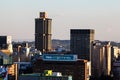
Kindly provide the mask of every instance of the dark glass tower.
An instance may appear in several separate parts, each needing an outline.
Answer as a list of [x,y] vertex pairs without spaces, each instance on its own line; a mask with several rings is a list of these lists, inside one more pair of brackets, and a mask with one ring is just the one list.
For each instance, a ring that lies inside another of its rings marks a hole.
[[71,36],[70,39],[71,37],[70,41],[71,39],[70,44],[70,46],[71,52],[78,55],[78,58],[83,59],[90,60],[91,56],[91,46],[94,39],[94,30],[90,29],[71,29],[71,34],[70,32]]
[[40,12],[40,17],[35,19],[35,47],[36,49],[41,51],[42,52],[47,52],[51,51],[51,34],[52,36],[51,31],[51,27],[52,19],[48,18],[47,17],[47,13],[45,12]]

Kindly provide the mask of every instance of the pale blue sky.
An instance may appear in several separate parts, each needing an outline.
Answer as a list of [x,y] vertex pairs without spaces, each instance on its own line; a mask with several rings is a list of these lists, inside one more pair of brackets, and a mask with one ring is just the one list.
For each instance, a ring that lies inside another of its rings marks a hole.
[[95,29],[95,39],[100,40],[120,41],[120,36],[119,38],[120,32],[120,0],[0,0],[0,35],[11,35],[13,38],[13,40],[19,40],[17,39],[23,40],[27,40],[31,39],[34,40],[35,23],[34,19],[38,17],[39,17],[39,12],[46,11],[48,14],[49,18],[52,18],[53,22],[52,23],[52,39],[70,39],[70,29],[81,29],[85,28],[90,29]]

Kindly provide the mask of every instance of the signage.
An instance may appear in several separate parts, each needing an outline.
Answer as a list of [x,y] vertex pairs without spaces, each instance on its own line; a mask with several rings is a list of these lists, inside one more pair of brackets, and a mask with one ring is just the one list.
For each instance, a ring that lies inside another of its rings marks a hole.
[[42,57],[43,60],[46,61],[77,61],[77,55],[73,55],[63,54],[43,54]]

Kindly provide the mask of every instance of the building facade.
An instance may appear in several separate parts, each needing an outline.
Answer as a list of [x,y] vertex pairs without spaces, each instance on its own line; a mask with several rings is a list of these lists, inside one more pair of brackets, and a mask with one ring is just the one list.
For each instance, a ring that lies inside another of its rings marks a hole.
[[104,64],[102,65],[105,65],[106,71],[105,75],[110,75],[111,73],[111,46],[109,41],[108,44],[104,46],[105,48],[105,52],[103,62],[104,60]]
[[111,60],[112,62],[111,57],[111,47],[110,42],[106,42],[108,43],[106,44],[97,43],[93,44],[92,49],[91,64],[92,69],[91,70],[92,76],[94,76],[96,78],[100,78],[102,76],[110,76],[111,74],[111,66],[112,66],[111,62],[112,64]]
[[29,74],[25,75],[26,74],[22,75],[19,76],[19,80],[70,80],[68,76],[43,76],[40,74]]
[[78,58],[82,59],[86,59],[86,60],[90,61],[91,51],[91,45],[94,40],[94,33],[95,33],[93,29],[71,29],[70,35],[71,33],[70,38],[70,46],[71,52],[78,55]]
[[47,52],[51,51],[51,34],[52,36],[51,31],[51,27],[52,19],[48,18],[47,17],[47,13],[45,12],[40,12],[40,17],[35,19],[35,47],[36,49],[41,51],[42,52]]
[[58,72],[62,73],[63,77],[65,75],[70,76],[70,75],[72,76],[72,80],[88,80],[88,76],[89,72],[88,74],[87,63],[89,61],[81,59],[76,59],[74,55],[72,58],[72,55],[62,55],[58,54],[60,55],[56,54],[58,55],[54,54],[55,55],[49,54],[51,55],[47,55],[42,57],[44,59],[39,59],[32,64],[33,66],[33,72],[36,73],[42,73],[46,70],[52,70],[54,72]]
[[92,74],[91,75],[95,77],[93,78],[98,78],[96,79],[100,78],[100,76],[105,72],[103,71],[107,71],[106,70],[103,64],[103,61],[105,50],[104,46],[98,43],[97,43],[92,47],[93,51],[92,49],[91,63],[91,72]]
[[10,36],[0,36],[0,49],[12,49],[11,44],[12,46],[12,37]]
[[120,80],[120,53],[117,59],[117,61],[113,62],[113,74],[114,80]]
[[112,60],[113,60],[117,59],[120,52],[120,49],[118,47],[114,46],[112,46],[111,49],[111,56]]

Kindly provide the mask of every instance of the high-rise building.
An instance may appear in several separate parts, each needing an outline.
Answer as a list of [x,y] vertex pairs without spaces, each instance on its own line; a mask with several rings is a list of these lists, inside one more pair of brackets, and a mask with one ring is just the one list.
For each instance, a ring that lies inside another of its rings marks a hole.
[[105,48],[104,45],[99,44],[101,43],[93,43],[93,48],[92,46],[93,51],[92,49],[91,62],[91,72],[92,76],[93,76],[98,79],[98,77],[99,79],[101,75],[105,75],[102,73],[104,73],[106,69],[105,68],[104,66],[106,65],[103,65],[104,61],[103,62],[105,52]]
[[71,33],[69,34],[71,34],[70,39],[71,37],[70,42],[70,46],[71,52],[78,55],[78,58],[82,59],[86,59],[86,60],[90,61],[91,55],[91,45],[94,40],[94,30],[92,29],[71,29]]
[[93,48],[92,52],[91,61],[91,65],[92,71],[91,69],[92,76],[94,76],[96,78],[100,78],[102,76],[110,76],[111,74],[112,66],[111,68],[112,64],[111,66],[112,62],[110,61],[112,61],[111,54],[111,47],[110,42],[108,42],[104,44],[103,44],[100,42],[95,42],[93,45],[92,50]]
[[51,42],[52,44],[51,39],[51,34],[52,36],[51,31],[51,27],[52,19],[48,18],[47,17],[47,13],[45,12],[40,12],[40,17],[35,19],[35,47],[36,49],[41,51],[42,52],[47,52],[51,51]]

